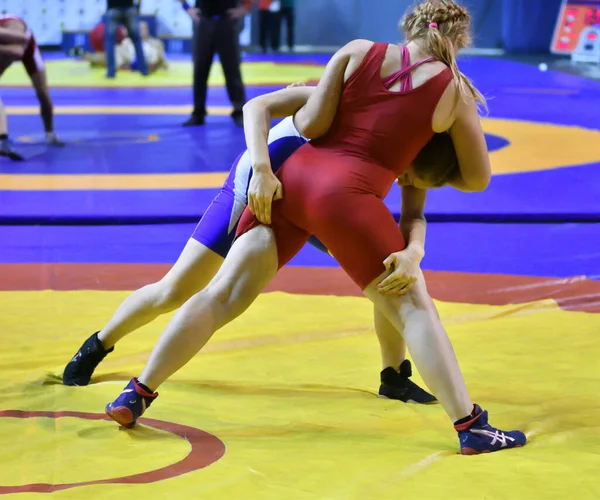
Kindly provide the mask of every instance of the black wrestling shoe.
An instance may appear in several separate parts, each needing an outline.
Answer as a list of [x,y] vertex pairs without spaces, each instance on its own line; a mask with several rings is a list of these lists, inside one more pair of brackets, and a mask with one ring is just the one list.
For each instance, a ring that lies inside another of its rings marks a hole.
[[0,140],[0,155],[5,156],[9,158],[14,161],[24,161],[25,159],[21,154],[17,152],[11,140],[9,138]]
[[437,402],[437,398],[420,387],[410,380],[412,373],[412,368],[409,360],[404,360],[400,367],[399,373],[394,368],[388,367],[380,373],[381,383],[379,390],[379,397],[398,400],[408,403],[429,404]]
[[66,366],[63,373],[63,384],[69,386],[85,386],[89,384],[94,371],[98,365],[106,356],[106,355],[114,350],[114,346],[106,351],[98,338],[98,331],[85,341],[71,361]]

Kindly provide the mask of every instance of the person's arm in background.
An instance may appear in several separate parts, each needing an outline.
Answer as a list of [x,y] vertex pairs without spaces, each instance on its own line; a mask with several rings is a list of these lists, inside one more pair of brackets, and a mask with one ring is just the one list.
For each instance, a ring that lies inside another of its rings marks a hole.
[[47,81],[46,72],[42,70],[30,75],[30,77],[40,105],[40,112],[46,134],[46,141],[49,145],[63,147],[65,142],[60,141],[54,132],[53,121],[53,104],[49,92]]
[[179,0],[181,4],[183,9],[185,10],[192,20],[194,22],[199,22],[201,13],[199,8],[193,7],[186,1],[188,0]]
[[228,10],[228,14],[231,18],[235,20],[239,20],[243,18],[251,12],[257,0],[241,0],[239,6]]
[[[241,19],[251,12],[256,0],[242,0],[240,6],[228,10],[228,14],[232,19],[237,20]],[[199,22],[201,14],[200,9],[193,7],[189,4],[187,0],[179,0],[182,6],[194,22]]]

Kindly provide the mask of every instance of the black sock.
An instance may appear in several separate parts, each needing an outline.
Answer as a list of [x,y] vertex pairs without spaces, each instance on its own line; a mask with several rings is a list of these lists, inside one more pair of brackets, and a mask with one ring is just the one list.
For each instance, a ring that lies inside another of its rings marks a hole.
[[477,409],[474,405],[473,411],[470,414],[465,417],[460,419],[455,422],[454,423],[455,426],[463,424],[475,418],[476,416],[481,415],[481,411],[478,415],[477,410]]
[[154,391],[153,391],[148,387],[145,385],[141,383],[140,383],[138,379],[136,379],[137,385],[150,394],[154,394]]
[[4,140],[8,139],[8,134],[0,134],[0,140]]
[[467,422],[473,418],[473,416],[472,414],[460,419],[455,422],[454,423],[455,426],[460,425]]

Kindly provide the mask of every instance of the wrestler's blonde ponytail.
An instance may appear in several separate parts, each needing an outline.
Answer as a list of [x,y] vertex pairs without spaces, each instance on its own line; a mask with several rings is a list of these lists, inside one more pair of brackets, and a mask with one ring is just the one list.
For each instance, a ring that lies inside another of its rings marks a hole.
[[405,34],[407,42],[420,39],[425,41],[427,50],[435,57],[450,68],[457,83],[458,97],[466,98],[467,92],[471,94],[481,106],[487,110],[486,100],[467,77],[458,69],[456,58],[458,50],[471,45],[470,26],[471,19],[468,10],[451,0],[428,0],[419,4],[401,20],[400,27]]

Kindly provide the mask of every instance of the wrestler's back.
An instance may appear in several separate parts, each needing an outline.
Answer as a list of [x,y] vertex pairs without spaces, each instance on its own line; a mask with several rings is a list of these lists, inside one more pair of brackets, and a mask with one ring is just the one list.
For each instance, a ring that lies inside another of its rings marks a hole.
[[[350,77],[345,84],[336,116],[326,135],[303,146],[286,161],[279,174],[285,188],[283,207],[286,217],[297,218],[291,213],[292,207],[297,217],[299,207],[304,205],[308,209],[317,205],[324,210],[323,201],[328,200],[327,205],[334,205],[348,194],[356,193],[373,194],[380,198],[385,197],[396,178],[407,169],[418,153],[433,136],[432,123],[433,115],[441,97],[452,80],[452,73],[448,68],[409,92],[390,91],[385,87],[381,77],[381,68],[389,44],[374,43],[357,69]],[[287,204],[291,210],[284,209]]]

